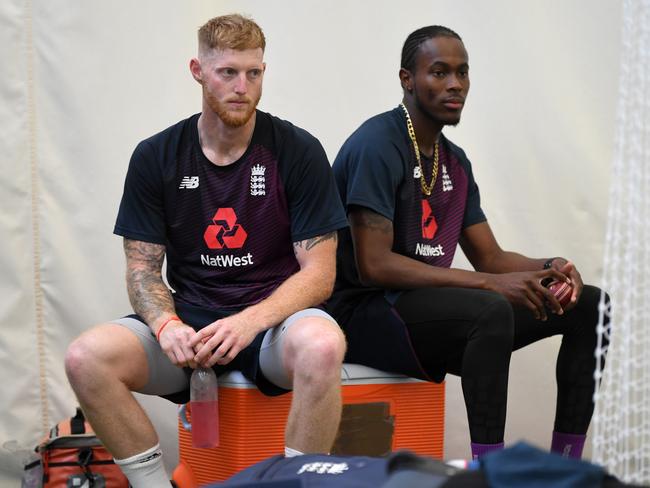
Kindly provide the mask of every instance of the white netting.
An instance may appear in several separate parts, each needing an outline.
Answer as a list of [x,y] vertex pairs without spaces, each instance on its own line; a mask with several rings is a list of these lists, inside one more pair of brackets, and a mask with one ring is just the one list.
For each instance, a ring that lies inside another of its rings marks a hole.
[[596,379],[602,379],[601,387],[596,393],[596,410],[593,421],[593,461],[602,465],[626,482],[650,483],[650,287],[650,161],[650,0],[624,0],[619,99],[604,264],[604,287],[611,295],[611,309],[601,300],[599,327],[600,337],[597,358],[607,353],[606,369],[595,371]]

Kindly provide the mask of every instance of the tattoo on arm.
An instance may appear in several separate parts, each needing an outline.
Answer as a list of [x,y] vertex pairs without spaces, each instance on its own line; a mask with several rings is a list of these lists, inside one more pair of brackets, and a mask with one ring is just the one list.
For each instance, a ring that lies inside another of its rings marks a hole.
[[331,240],[337,241],[337,232],[335,231],[324,235],[318,236],[301,241],[293,243],[294,247],[294,252],[297,252],[298,248],[304,249],[308,251],[324,241]]
[[127,287],[129,298],[134,310],[138,314],[150,325],[163,313],[174,313],[174,303],[170,292],[162,278],[162,267],[165,255],[165,246],[129,239],[124,239],[124,247],[127,263]]
[[355,213],[355,223],[374,231],[378,231],[387,234],[393,234],[393,225],[391,221],[385,217],[375,212],[368,210],[360,210]]

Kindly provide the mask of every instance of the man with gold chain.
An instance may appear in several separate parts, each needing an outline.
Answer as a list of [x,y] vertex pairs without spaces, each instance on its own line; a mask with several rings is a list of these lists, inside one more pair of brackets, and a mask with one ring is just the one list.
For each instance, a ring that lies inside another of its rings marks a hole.
[[[442,381],[448,372],[460,376],[467,410],[473,459],[503,446],[510,352],[546,337],[561,334],[563,338],[557,361],[558,396],[551,450],[573,457],[580,457],[593,410],[593,401],[597,311],[601,290],[584,285],[574,264],[561,257],[535,259],[500,249],[480,205],[479,191],[467,155],[441,133],[444,126],[458,124],[470,86],[468,56],[460,36],[444,26],[428,26],[411,33],[404,44],[399,75],[404,96],[400,106],[367,120],[344,143],[333,165],[337,184],[347,211],[350,227],[339,231],[338,278],[329,309],[343,327],[348,340],[347,360],[436,382]],[[571,295],[564,307],[546,286],[551,279],[571,285]],[[458,243],[476,271],[450,268]]]

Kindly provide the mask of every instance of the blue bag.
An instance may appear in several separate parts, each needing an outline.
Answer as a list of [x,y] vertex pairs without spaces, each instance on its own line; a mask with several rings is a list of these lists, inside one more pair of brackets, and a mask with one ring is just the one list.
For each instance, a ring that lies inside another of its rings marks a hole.
[[[409,452],[398,452],[387,458],[380,458],[360,456],[333,456],[313,454],[288,458],[278,455],[256,464],[244,470],[222,483],[210,485],[206,488],[232,487],[245,488],[375,488],[384,486],[390,488],[406,486],[434,488],[440,486],[458,470],[436,460],[419,457]],[[426,470],[417,464],[427,465]]]
[[491,453],[481,459],[481,466],[490,487],[495,488],[590,488],[603,486],[605,472],[602,467],[580,460],[565,458],[559,455],[542,451],[522,441],[507,449]]
[[305,455],[288,458],[278,455],[256,464],[244,470],[222,483],[208,486],[217,488],[223,486],[235,487],[294,488],[323,488],[336,486],[343,488],[377,488],[387,479],[387,459],[357,456],[353,457],[318,455]]

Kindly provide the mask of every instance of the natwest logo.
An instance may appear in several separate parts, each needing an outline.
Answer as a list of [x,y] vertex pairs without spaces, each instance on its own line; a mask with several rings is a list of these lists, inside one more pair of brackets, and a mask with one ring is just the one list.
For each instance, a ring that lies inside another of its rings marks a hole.
[[422,200],[422,216],[421,220],[422,228],[422,238],[427,239],[433,239],[436,233],[438,227],[430,205],[428,200]]
[[235,249],[242,248],[247,238],[247,233],[240,224],[237,223],[237,217],[233,208],[219,208],[214,215],[213,220],[213,224],[208,226],[204,234],[204,239],[209,249],[220,249],[224,248]]

